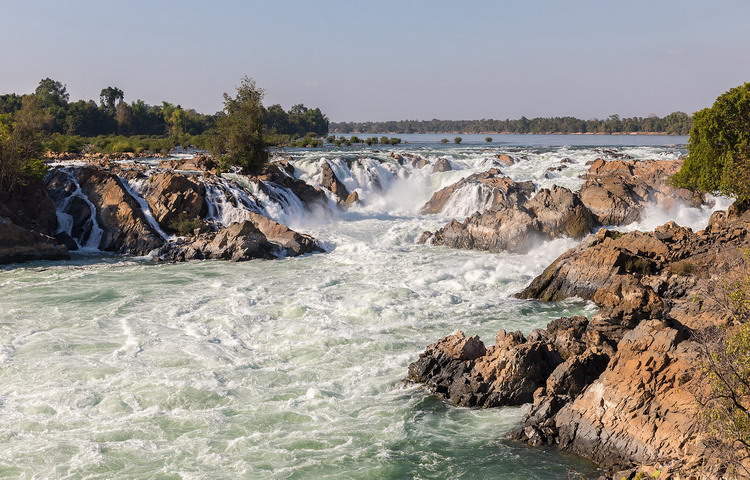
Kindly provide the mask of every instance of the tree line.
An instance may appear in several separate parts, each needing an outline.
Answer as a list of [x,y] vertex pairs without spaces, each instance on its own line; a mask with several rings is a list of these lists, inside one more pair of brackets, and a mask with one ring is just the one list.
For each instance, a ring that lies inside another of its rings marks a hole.
[[[109,86],[101,90],[98,102],[91,100],[70,101],[66,85],[49,77],[41,80],[32,94],[22,94],[12,93],[0,95],[0,115],[12,115],[21,110],[25,98],[32,97],[49,119],[45,127],[45,132],[84,137],[107,135],[131,136],[136,135],[180,137],[186,135],[200,135],[215,127],[218,120],[225,112],[221,111],[214,114],[202,114],[193,109],[187,108],[164,101],[157,105],[150,105],[139,99],[129,103],[125,101],[125,91],[115,86]],[[298,103],[286,111],[279,105],[263,107],[260,117],[267,135],[284,135],[299,137],[312,133],[319,136],[328,135],[329,121],[319,108],[310,108]]]
[[471,120],[413,120],[370,122],[333,122],[330,127],[333,133],[398,133],[402,134],[417,133],[504,133],[534,134],[557,133],[610,133],[657,132],[676,135],[687,135],[690,131],[692,120],[691,116],[683,112],[674,112],[662,117],[655,116],[622,118],[618,115],[612,115],[605,119],[584,120],[569,116],[561,117],[545,117],[498,120],[493,119]]

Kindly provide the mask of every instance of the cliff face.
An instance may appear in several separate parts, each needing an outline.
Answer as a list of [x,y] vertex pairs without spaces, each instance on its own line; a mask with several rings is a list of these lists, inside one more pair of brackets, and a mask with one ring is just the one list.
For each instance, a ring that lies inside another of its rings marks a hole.
[[[695,478],[721,478],[722,466],[707,451],[696,395],[707,389],[694,333],[711,325],[725,325],[728,318],[713,299],[725,280],[744,272],[743,253],[750,245],[750,211],[735,205],[726,212],[715,212],[707,228],[697,233],[670,222],[649,233],[637,232],[621,233],[602,230],[561,256],[517,296],[542,301],[555,301],[574,296],[594,301],[601,309],[593,318],[578,317],[561,319],[529,334],[499,332],[495,346],[487,347],[477,338],[454,334],[430,346],[409,369],[409,378],[426,386],[450,403],[466,406],[487,407],[530,403],[525,419],[513,436],[532,445],[551,445],[589,458],[611,470],[628,469],[613,478],[629,478],[635,467],[651,466],[665,473]],[[470,349],[445,349],[445,345],[470,345]],[[474,352],[468,356],[454,353],[466,350]]]

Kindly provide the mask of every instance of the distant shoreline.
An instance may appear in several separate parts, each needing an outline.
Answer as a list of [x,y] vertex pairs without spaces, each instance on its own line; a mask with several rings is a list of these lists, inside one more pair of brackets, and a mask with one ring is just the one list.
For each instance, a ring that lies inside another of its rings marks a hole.
[[331,131],[330,134],[349,135],[446,135],[534,135],[538,136],[549,135],[578,135],[605,136],[609,135],[614,136],[636,136],[640,135],[649,136],[669,136],[680,137],[688,135],[673,134],[662,132],[569,132],[555,132],[533,133],[503,132],[375,132],[371,133],[365,132],[357,132]]

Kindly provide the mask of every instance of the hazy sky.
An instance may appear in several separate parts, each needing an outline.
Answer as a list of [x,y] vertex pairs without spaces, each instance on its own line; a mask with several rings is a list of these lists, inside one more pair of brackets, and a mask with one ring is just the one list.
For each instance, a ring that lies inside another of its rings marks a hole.
[[603,0],[443,1],[302,1],[280,0],[256,1],[126,1],[0,0],[0,93],[32,91],[41,78],[49,76],[66,84],[72,98],[97,98],[102,87],[114,85],[124,89],[128,101],[140,98],[152,104],[165,100],[211,114],[220,108],[222,92],[232,90],[243,74],[253,77],[267,92],[266,103],[319,105],[333,121],[353,120],[515,118],[520,116],[567,115],[590,118],[616,113],[627,115],[664,114],[675,110],[692,111],[710,104],[719,93],[750,79],[750,0],[632,0],[616,2]]

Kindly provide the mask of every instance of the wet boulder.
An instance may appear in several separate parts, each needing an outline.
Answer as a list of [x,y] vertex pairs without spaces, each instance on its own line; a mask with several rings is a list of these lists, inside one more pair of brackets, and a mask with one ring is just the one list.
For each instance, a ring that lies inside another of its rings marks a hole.
[[5,217],[0,217],[0,264],[5,264],[39,260],[60,260],[69,259],[68,250],[54,238],[35,231],[26,229],[17,225]]

